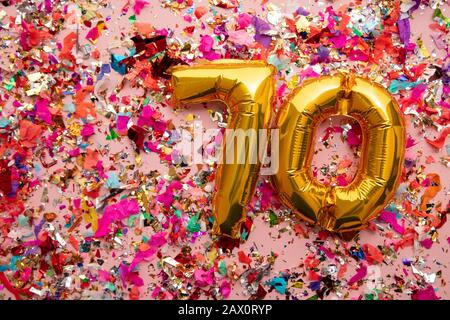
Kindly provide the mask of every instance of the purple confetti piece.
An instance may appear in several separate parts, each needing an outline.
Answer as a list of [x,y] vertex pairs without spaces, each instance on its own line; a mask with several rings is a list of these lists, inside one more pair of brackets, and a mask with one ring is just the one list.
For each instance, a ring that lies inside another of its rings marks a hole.
[[272,40],[272,37],[266,34],[271,29],[269,24],[261,19],[257,18],[258,17],[253,17],[252,22],[255,28],[255,35],[254,40],[261,44],[266,48],[269,48],[271,44]]
[[399,19],[397,23],[399,31],[400,39],[402,43],[407,45],[409,43],[410,37],[410,23],[409,18],[404,18],[406,19]]

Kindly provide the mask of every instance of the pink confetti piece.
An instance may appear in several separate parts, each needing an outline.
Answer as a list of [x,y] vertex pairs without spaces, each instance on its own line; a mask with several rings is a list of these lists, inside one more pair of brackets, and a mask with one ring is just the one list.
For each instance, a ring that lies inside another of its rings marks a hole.
[[338,35],[338,36],[330,38],[330,40],[334,45],[336,49],[338,49],[343,48],[346,44],[346,36],[342,33]]
[[329,250],[323,246],[320,246],[320,250],[324,252],[329,259],[334,259],[335,255]]
[[90,41],[94,44],[95,44],[101,35],[104,28],[105,28],[105,24],[103,21],[99,21],[96,26],[89,31],[86,36],[86,39]]
[[229,40],[237,44],[248,46],[250,47],[251,46],[254,44],[254,41],[252,37],[248,34],[246,30],[240,29],[242,30],[232,31],[228,32],[229,38]]
[[411,299],[414,300],[437,300],[441,299],[436,295],[434,288],[430,285],[423,289],[417,290],[417,292],[412,294]]
[[231,292],[231,284],[226,280],[224,280],[221,284],[219,288],[220,292],[224,298],[228,298]]
[[363,51],[359,50],[352,50],[349,54],[349,59],[352,61],[369,61],[369,58]]
[[160,232],[152,235],[149,242],[149,249],[148,249],[144,251],[138,251],[138,252],[135,256],[128,269],[129,270],[133,270],[137,265],[143,261],[147,261],[151,260],[160,247],[167,243],[166,237],[166,233],[164,232]]
[[433,243],[432,239],[430,238],[426,238],[428,239],[425,239],[421,241],[420,242],[421,246],[427,249],[430,249],[432,247]]
[[134,199],[130,199],[126,198],[117,203],[109,206],[105,208],[105,211],[101,218],[98,221],[98,228],[95,234],[95,237],[98,238],[105,236],[111,232],[110,226],[113,222],[120,221],[130,216],[138,213],[140,211],[138,202]]
[[80,132],[83,137],[88,137],[94,134],[94,127],[90,124],[85,124]]
[[51,125],[53,124],[52,116],[49,109],[49,101],[46,99],[38,99],[36,103],[36,113],[39,118],[43,120],[46,124]]
[[251,23],[252,21],[252,16],[246,13],[240,13],[237,19],[239,27],[243,29],[247,28]]
[[339,175],[338,177],[337,175],[336,181],[338,186],[347,186],[349,184],[347,180],[345,175]]
[[408,148],[412,147],[418,143],[416,142],[409,134],[407,138],[406,148]]
[[396,217],[396,213],[394,212],[386,211],[382,211],[379,217],[379,219],[386,222],[390,224],[394,231],[395,231],[400,234],[404,234],[405,230],[402,226],[398,224]]
[[128,116],[124,115],[119,115],[117,119],[117,127],[118,133],[123,135],[127,133],[127,125],[129,121],[130,118]]
[[208,286],[214,284],[214,269],[212,268],[207,271],[206,271],[199,269],[195,270],[194,275],[195,280],[197,286],[202,287]]
[[362,263],[358,269],[357,267],[356,273],[348,282],[348,283],[350,286],[366,277],[367,273],[367,266],[363,264]]
[[143,8],[149,4],[147,1],[143,0],[135,0],[135,2],[133,8],[134,11],[136,15],[139,15],[143,9]]
[[347,136],[347,142],[350,147],[354,147],[360,145],[361,143],[361,136],[362,134],[360,126],[352,126],[352,128],[348,131]]
[[213,49],[214,44],[214,40],[211,36],[207,35],[204,35],[201,37],[199,49],[203,54],[203,57],[209,60],[215,60],[220,58],[220,55],[216,53]]

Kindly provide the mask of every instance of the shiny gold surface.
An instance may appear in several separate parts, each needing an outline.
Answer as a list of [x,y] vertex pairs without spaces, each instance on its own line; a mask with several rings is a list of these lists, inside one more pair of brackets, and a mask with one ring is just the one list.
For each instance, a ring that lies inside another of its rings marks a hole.
[[[258,129],[268,129],[271,122],[271,110],[273,103],[275,88],[273,76],[274,68],[261,61],[219,60],[213,63],[201,63],[194,66],[178,66],[171,69],[172,76],[171,83],[175,105],[181,105],[219,100],[227,104],[229,112],[228,125],[227,129],[254,129],[257,134],[255,139],[259,140]],[[234,151],[236,156],[243,155],[243,163],[238,163],[237,158],[232,164],[226,161],[225,152],[222,153],[223,161],[218,167],[216,179],[216,192],[213,202],[213,207],[215,219],[214,233],[235,238],[239,237],[240,222],[245,219],[248,204],[254,193],[260,170],[260,162],[256,154],[256,162],[249,161],[255,155],[252,149],[238,150],[238,144],[234,143]],[[225,135],[222,150],[227,150],[227,145],[232,137]]]
[[[302,86],[296,89],[291,98],[280,110],[275,123],[280,130],[280,143],[284,152],[280,153],[279,170],[273,177],[273,182],[285,204],[296,211],[306,220],[331,231],[344,232],[364,228],[371,219],[375,218],[393,196],[399,183],[405,148],[405,129],[400,111],[397,103],[382,86],[361,78],[341,74],[336,76],[326,76],[304,82]],[[316,128],[324,118],[336,114],[346,115],[357,119],[361,126],[363,134],[361,163],[356,176],[350,185],[343,187],[324,186],[312,176],[311,165]]]

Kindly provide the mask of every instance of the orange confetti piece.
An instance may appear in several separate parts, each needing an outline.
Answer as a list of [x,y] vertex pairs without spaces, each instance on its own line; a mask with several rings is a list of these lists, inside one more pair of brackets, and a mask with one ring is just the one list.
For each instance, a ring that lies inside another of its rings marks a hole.
[[135,25],[136,30],[142,35],[146,37],[150,37],[155,30],[153,26],[149,23],[139,22],[135,22],[134,27]]
[[446,127],[441,133],[439,137],[434,140],[428,139],[430,138],[425,138],[426,141],[435,148],[437,149],[441,149],[444,146],[447,136],[450,135],[450,127]]
[[33,147],[37,145],[37,141],[36,140],[40,137],[42,132],[42,128],[38,125],[34,124],[31,122],[27,120],[21,120],[19,125],[20,137],[21,142],[23,146],[28,147]]
[[441,183],[439,175],[434,173],[430,173],[425,177],[430,180],[430,182],[429,186],[425,189],[424,195],[422,197],[421,209],[422,211],[426,211],[427,205],[429,202],[431,200],[436,196],[441,189]]
[[88,148],[87,151],[84,163],[84,169],[88,170],[93,169],[95,168],[98,162],[99,158],[98,152],[92,149]]
[[75,117],[80,118],[86,118],[89,114],[94,117],[96,117],[96,111],[95,113],[94,103],[90,101],[84,101],[84,100],[88,95],[94,91],[94,87],[91,85],[76,91],[75,96],[75,104],[76,106]]

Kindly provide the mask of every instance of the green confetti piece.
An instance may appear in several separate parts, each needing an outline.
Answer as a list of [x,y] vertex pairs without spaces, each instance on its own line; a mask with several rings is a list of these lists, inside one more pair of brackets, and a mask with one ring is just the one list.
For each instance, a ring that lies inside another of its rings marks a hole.
[[295,52],[296,48],[295,43],[293,42],[290,43],[290,48],[291,52]]
[[181,218],[181,210],[177,210],[176,209],[175,214],[177,217],[177,218]]
[[133,215],[128,218],[127,224],[130,228],[131,227],[135,224],[136,219],[139,217],[139,214],[135,214],[137,215]]
[[352,30],[354,33],[355,34],[360,37],[362,36],[362,33],[354,27],[353,26]]
[[[436,8],[433,15],[433,19],[436,21],[440,19],[444,22],[447,29],[450,28],[450,18],[445,17],[442,12],[440,8]],[[440,18],[439,19],[435,19],[438,18]],[[440,22],[439,20],[438,22]]]
[[220,261],[218,265],[219,273],[223,276],[225,276],[227,273],[227,269],[225,261]]
[[49,277],[53,277],[55,276],[55,272],[54,272],[53,268],[49,268],[46,273],[47,276]]
[[136,16],[134,15],[133,15],[129,17],[129,21],[131,24],[135,24],[136,20]]
[[313,295],[315,296],[312,296],[306,300],[318,300],[318,296],[317,295]]
[[152,220],[154,218],[147,212],[143,213],[143,215],[144,219],[148,220]]
[[144,106],[149,104],[150,100],[149,96],[148,98],[147,96],[144,100],[143,104]]
[[273,226],[278,224],[278,218],[276,214],[272,211],[270,210],[269,214],[270,226]]
[[18,222],[20,226],[24,226],[28,225],[28,222],[29,218],[25,216],[22,213],[20,216],[19,214],[18,221]]
[[111,128],[110,133],[111,134],[107,135],[106,140],[108,140],[108,141],[117,139],[120,136],[112,129]]
[[152,61],[156,60],[156,59],[161,57],[165,55],[165,51],[160,51],[162,52],[159,52],[153,55],[150,59]]
[[105,289],[108,289],[110,291],[116,291],[116,288],[113,283],[109,282],[108,281],[105,285]]
[[374,294],[365,294],[365,300],[374,300]]
[[8,91],[11,91],[14,87],[15,86],[9,83],[7,85],[6,83],[3,87]]
[[200,225],[198,222],[199,215],[198,214],[196,215],[191,217],[189,221],[188,220],[187,230],[192,233],[200,231]]

